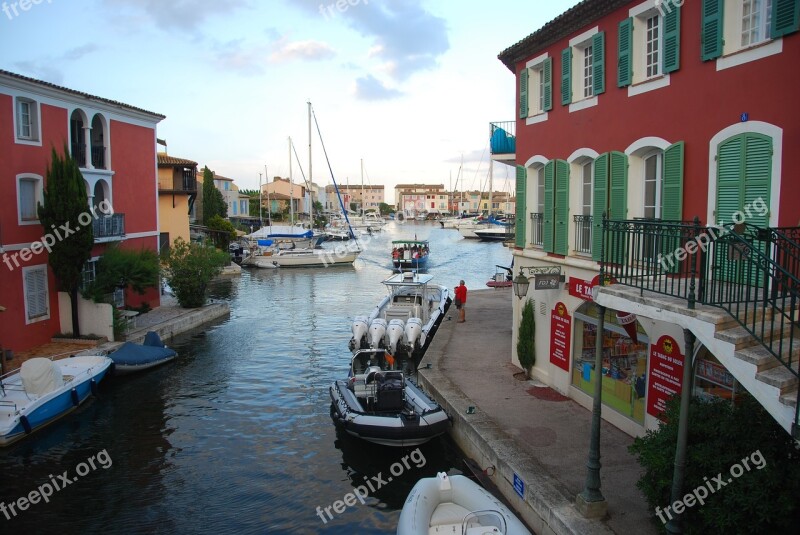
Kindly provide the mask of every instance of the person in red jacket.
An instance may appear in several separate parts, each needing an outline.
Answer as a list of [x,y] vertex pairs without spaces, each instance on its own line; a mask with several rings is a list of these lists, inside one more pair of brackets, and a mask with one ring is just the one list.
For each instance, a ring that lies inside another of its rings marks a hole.
[[459,311],[459,318],[457,321],[461,323],[465,322],[465,307],[467,299],[467,289],[465,285],[464,280],[460,280],[460,284],[455,289],[455,303],[456,307]]

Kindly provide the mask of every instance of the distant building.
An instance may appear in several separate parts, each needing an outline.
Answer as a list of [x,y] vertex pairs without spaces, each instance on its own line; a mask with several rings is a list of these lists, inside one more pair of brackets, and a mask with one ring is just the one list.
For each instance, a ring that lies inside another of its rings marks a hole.
[[190,238],[189,229],[189,215],[193,208],[197,197],[197,163],[191,160],[170,156],[160,151],[157,155],[158,165],[160,250],[167,248],[173,241],[179,237],[188,242]]
[[408,213],[420,213],[425,212],[444,213],[449,212],[449,197],[444,185],[410,184],[400,184],[395,187],[396,210]]

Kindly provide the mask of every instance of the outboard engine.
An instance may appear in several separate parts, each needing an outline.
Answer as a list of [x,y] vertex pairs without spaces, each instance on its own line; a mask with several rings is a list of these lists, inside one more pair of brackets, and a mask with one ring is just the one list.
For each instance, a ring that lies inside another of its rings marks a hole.
[[410,352],[414,351],[417,342],[420,337],[422,329],[422,320],[419,318],[409,318],[405,324],[404,335],[404,344]]
[[405,325],[402,319],[392,319],[388,324],[386,332],[386,336],[388,340],[388,344],[386,345],[391,355],[395,355],[398,343],[403,338]]
[[367,343],[366,336],[369,328],[368,323],[368,318],[365,316],[358,316],[354,318],[352,326],[353,338],[351,339],[350,348],[352,350],[359,349],[363,349],[367,347]]
[[375,318],[371,323],[369,329],[369,346],[374,349],[382,348],[384,344],[384,338],[386,333],[387,323],[383,318]]

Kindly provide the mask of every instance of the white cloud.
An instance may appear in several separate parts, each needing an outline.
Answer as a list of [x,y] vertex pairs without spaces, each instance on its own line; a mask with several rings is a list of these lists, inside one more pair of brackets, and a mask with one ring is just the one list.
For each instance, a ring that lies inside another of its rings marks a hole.
[[335,50],[326,43],[311,40],[297,41],[290,41],[286,38],[282,38],[273,44],[273,51],[269,57],[270,61],[276,63],[299,60],[306,61],[319,61],[333,58],[336,54]]

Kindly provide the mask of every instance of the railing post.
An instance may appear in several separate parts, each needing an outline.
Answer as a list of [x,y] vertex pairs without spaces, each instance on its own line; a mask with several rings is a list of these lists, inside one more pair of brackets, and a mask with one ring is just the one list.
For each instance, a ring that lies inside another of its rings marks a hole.
[[[695,309],[696,301],[696,286],[695,279],[696,281],[698,255],[702,255],[702,247],[695,247],[696,253],[692,254],[690,258],[690,282],[688,298],[688,309]],[[696,244],[699,244],[700,227],[700,220],[698,216],[695,216],[694,221],[693,234],[692,238]]]

